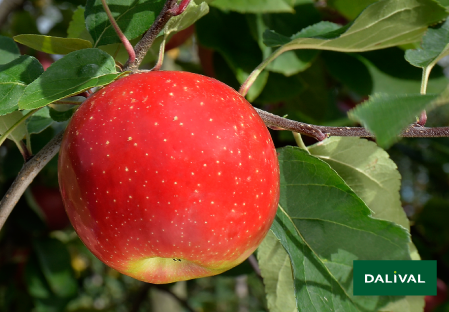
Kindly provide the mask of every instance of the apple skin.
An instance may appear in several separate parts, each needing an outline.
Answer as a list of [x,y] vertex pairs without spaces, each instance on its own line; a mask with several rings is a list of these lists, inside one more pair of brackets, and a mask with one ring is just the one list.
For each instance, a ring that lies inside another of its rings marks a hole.
[[66,210],[73,226],[84,244],[103,262],[122,273],[149,283],[167,283],[219,274],[243,262],[259,245],[268,231],[274,219],[279,199],[279,170],[276,152],[268,130],[251,105],[237,91],[214,79],[193,73],[156,71],[134,74],[114,82],[90,97],[74,115],[65,132],[59,156],[59,184]]

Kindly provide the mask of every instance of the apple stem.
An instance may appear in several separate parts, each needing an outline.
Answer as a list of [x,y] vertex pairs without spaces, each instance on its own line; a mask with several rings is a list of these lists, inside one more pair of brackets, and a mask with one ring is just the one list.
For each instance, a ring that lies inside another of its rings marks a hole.
[[115,20],[106,2],[106,0],[101,0],[104,9],[107,15],[109,20],[115,31],[118,36],[123,44],[129,56],[129,62],[134,62],[136,57],[136,55],[134,49],[129,41],[121,30],[119,26]]
[[0,203],[0,230],[1,230],[6,220],[24,192],[36,176],[42,169],[59,151],[63,136],[63,131],[57,135],[45,146],[38,153],[28,160],[20,171],[13,183],[4,196]]
[[184,12],[185,8],[187,7],[191,0],[184,0],[177,6],[177,0],[167,0],[164,5],[162,10],[148,31],[144,35],[140,41],[135,45],[136,56],[134,60],[129,59],[124,66],[123,71],[127,71],[136,72],[143,59],[155,40],[163,29],[172,16],[176,16]]

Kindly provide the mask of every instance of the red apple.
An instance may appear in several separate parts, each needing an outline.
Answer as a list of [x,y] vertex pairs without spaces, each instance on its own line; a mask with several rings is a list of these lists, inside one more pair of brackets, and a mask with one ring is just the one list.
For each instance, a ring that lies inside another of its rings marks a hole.
[[119,80],[100,90],[86,101],[74,115],[65,133],[59,156],[59,180],[62,197],[71,222],[84,244],[101,260],[116,270],[140,280],[153,283],[166,283],[219,274],[241,263],[256,249],[270,228],[276,212],[279,196],[279,171],[276,153],[269,133],[263,122],[250,104],[232,88],[212,78],[185,72],[163,72],[157,71],[134,74]]

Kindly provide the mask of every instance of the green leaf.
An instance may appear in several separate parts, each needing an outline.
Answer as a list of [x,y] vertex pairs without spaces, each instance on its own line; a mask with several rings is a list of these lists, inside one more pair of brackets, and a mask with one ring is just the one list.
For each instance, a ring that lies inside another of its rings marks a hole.
[[289,12],[294,12],[293,7],[293,1],[283,0],[214,0],[210,5],[215,7],[221,10],[227,10],[234,11],[242,13],[252,13]]
[[[243,83],[256,66],[262,61],[263,57],[262,52],[258,44],[251,35],[247,21],[244,15],[232,12],[222,12],[215,8],[211,8],[210,13],[199,20],[196,24],[197,37],[201,45],[219,52],[232,70],[239,83]],[[263,72],[258,78],[249,91],[248,96],[249,101],[254,100],[260,93],[265,85],[268,78],[268,72]]]
[[188,5],[184,12],[178,16],[173,17],[169,20],[164,28],[164,32],[166,36],[173,32],[177,32],[187,28],[209,12],[209,7],[206,2],[202,2],[198,5],[192,0]]
[[39,266],[39,263],[35,255],[32,255],[26,263],[24,275],[28,291],[32,297],[37,298],[48,298],[52,296],[52,294],[48,284],[45,279],[45,277],[42,272]]
[[17,58],[20,56],[20,51],[17,45],[14,41],[14,40],[8,37],[2,36],[0,36],[0,65],[8,63]]
[[83,7],[79,6],[74,12],[68,28],[67,31],[67,37],[70,38],[79,38],[87,40],[91,42],[93,42],[93,40],[88,31],[86,27],[85,19],[84,16],[85,10]]
[[[329,164],[348,185],[367,205],[373,213],[374,218],[390,221],[402,226],[410,232],[410,223],[405,213],[400,200],[401,177],[394,162],[390,158],[388,154],[374,143],[365,139],[346,137],[331,137],[319,144],[314,144],[308,148],[309,152]],[[424,305],[424,297],[404,297],[406,298],[390,304],[380,311],[392,311],[411,312],[414,305]],[[409,245],[411,251],[415,251],[416,248],[411,241]],[[420,258],[411,253],[411,258],[418,261]]]
[[[6,115],[0,116],[0,135],[4,134],[7,130],[8,130],[18,121],[23,117],[22,113],[18,111],[15,111],[11,113]],[[27,132],[27,129],[24,122],[23,121],[7,138],[13,141],[19,146],[20,144],[19,142],[24,138]]]
[[65,245],[56,239],[47,238],[45,239],[39,239],[34,241],[34,248],[36,252],[41,269],[53,293],[60,297],[71,297],[77,294],[77,283],[72,270],[70,255]]
[[[305,28],[320,21],[321,17],[317,9],[313,3],[299,3],[294,8],[296,13],[259,14],[251,15],[247,15],[247,20],[253,35],[256,39],[263,53],[264,57],[268,57],[272,52],[273,48],[266,46],[263,42],[263,34],[266,29],[273,30],[281,34],[288,35],[295,33],[300,29]],[[316,50],[299,50],[295,51],[288,51],[278,57],[271,63],[267,66],[267,70],[285,75],[290,76],[303,71],[311,66],[311,62],[315,59],[319,52]]]
[[444,23],[434,28],[429,28],[427,32],[423,37],[421,47],[421,49],[413,50],[407,50],[404,58],[414,66],[423,68],[424,72],[423,77],[423,88],[422,92],[425,93],[428,80],[431,71],[437,62],[449,54],[449,18]]
[[48,107],[44,107],[38,111],[31,116],[26,122],[27,129],[29,134],[37,134],[41,132],[47,128],[53,123],[53,119],[50,116],[49,109]]
[[121,75],[116,72],[114,59],[110,55],[98,49],[83,49],[69,54],[52,64],[41,76],[28,86],[19,101],[19,107],[22,109],[31,109],[41,107],[63,98],[76,94],[94,87],[109,84]]
[[258,248],[257,254],[259,266],[265,287],[268,309],[271,312],[296,312],[295,292],[293,282],[291,262],[289,256],[279,240],[278,240],[271,230],[269,232]]
[[352,20],[356,18],[367,6],[372,4],[378,1],[379,0],[359,0],[355,1],[351,0],[328,0],[327,5],[332,8],[336,10],[345,17],[350,20]]
[[[432,0],[381,0],[366,8],[355,21],[337,30],[337,25],[327,22],[322,22],[309,28],[313,36],[308,36],[307,29],[290,38],[271,32],[266,32],[264,37],[267,45],[272,46],[282,45],[277,51],[277,55],[289,50],[300,49],[311,49],[328,50],[344,52],[359,52],[380,49],[407,43],[418,41],[429,25],[440,21],[448,15],[444,7]],[[315,35],[318,31],[322,32],[319,36]],[[326,33],[329,29],[334,30]]]
[[74,38],[64,38],[48,36],[42,35],[26,34],[24,35],[19,35],[14,37],[15,41],[36,50],[51,54],[67,54],[71,52],[92,47],[91,42],[82,39]]
[[[377,259],[388,259],[392,260],[409,259],[408,248],[409,237],[405,229],[390,222],[371,218],[369,209],[365,204],[326,163],[297,148],[288,147],[279,150],[279,161],[281,172],[281,195],[278,213],[271,229],[287,251],[292,262],[297,307],[299,311],[376,311],[389,302],[401,299],[396,297],[358,297],[352,296],[352,260]],[[368,241],[370,248],[365,248]]]
[[[112,14],[120,28],[128,39],[134,39],[141,35],[148,30],[161,10],[165,2],[162,0],[108,0],[107,2]],[[101,0],[88,0],[86,4],[85,17],[87,28],[93,39],[95,47],[103,45],[121,42],[110,23],[102,5]]]
[[74,107],[72,107],[66,110],[61,111],[51,108],[49,109],[50,117],[55,121],[59,122],[63,122],[69,120],[77,109],[78,107],[76,106]]
[[42,66],[36,58],[29,56],[21,56],[8,63],[0,66],[0,115],[8,114],[18,109],[18,102],[28,84],[29,84],[39,77],[43,72]]
[[410,229],[409,222],[402,207],[399,194],[401,178],[396,165],[385,151],[374,143],[365,139],[346,137],[330,137],[324,141],[313,145],[308,148],[311,154],[326,162],[367,205],[371,210],[374,218],[391,221],[402,226],[408,230]]
[[376,136],[377,142],[380,146],[385,148],[389,146],[399,139],[400,133],[416,120],[421,111],[434,108],[440,105],[446,104],[449,100],[449,88],[440,94],[426,95],[417,94],[415,95],[398,95],[376,94],[367,101],[348,112],[348,116],[352,119],[362,123],[365,128]]

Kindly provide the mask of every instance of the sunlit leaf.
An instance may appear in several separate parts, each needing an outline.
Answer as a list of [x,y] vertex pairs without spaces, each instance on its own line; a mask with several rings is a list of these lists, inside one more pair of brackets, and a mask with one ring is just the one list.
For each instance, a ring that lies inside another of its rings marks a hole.
[[[340,28],[334,24],[327,22],[322,22],[317,25],[311,26],[312,37],[307,37],[307,28],[297,35],[293,35],[291,38],[268,31],[264,34],[265,43],[270,46],[281,46],[276,54],[295,49],[315,49],[345,52],[357,52],[375,50],[407,43],[418,41],[429,25],[440,21],[448,15],[444,7],[432,0],[381,0],[366,8],[352,23]],[[321,35],[316,35],[318,27]]]
[[120,75],[116,70],[114,61],[112,57],[106,53],[98,49],[83,49],[69,54],[54,63],[36,80],[28,86],[19,101],[19,107],[22,109],[31,109],[41,107],[63,98],[76,94],[94,87],[108,84],[113,81]]
[[283,0],[216,0],[212,2],[211,1],[211,5],[218,8],[222,10],[229,10],[236,11],[242,13],[258,13],[281,12],[293,12],[293,1]]
[[71,52],[92,47],[91,42],[82,39],[74,38],[64,38],[41,35],[29,34],[31,35],[18,35],[14,37],[15,41],[36,50],[51,54],[67,54]]

